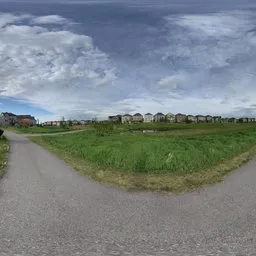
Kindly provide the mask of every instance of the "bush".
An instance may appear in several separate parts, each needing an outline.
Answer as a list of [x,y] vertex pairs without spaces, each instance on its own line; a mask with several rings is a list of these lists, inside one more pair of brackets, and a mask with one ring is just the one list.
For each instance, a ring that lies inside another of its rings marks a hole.
[[93,126],[96,131],[96,134],[99,136],[103,136],[108,135],[112,133],[114,129],[114,125],[111,123],[95,123]]

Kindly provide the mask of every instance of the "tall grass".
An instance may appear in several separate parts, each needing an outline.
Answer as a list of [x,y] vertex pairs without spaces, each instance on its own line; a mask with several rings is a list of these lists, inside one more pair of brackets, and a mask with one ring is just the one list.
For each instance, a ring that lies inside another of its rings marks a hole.
[[37,133],[54,133],[63,132],[71,130],[71,128],[65,127],[67,128],[59,127],[40,127],[34,126],[36,127],[26,127],[16,128],[16,131],[23,133],[32,133],[30,134]]
[[2,177],[4,173],[4,169],[7,163],[7,158],[9,146],[8,148],[8,142],[6,138],[4,137],[0,137],[0,178]]
[[179,173],[183,174],[200,171],[209,168],[226,160],[231,159],[237,155],[250,149],[256,142],[256,130],[252,127],[244,126],[243,131],[232,131],[224,133],[197,136],[177,137],[152,136],[132,134],[128,134],[112,133],[107,136],[98,136],[96,131],[90,131],[74,134],[43,137],[41,138],[44,142],[60,151],[69,153],[79,159],[83,159],[94,165],[104,169],[121,170],[133,173],[143,173],[158,174]]

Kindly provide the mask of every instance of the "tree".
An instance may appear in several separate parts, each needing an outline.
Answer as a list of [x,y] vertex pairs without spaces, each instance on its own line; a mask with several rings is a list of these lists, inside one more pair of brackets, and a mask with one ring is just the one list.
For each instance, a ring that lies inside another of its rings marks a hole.
[[60,123],[60,127],[65,128],[67,128],[67,124],[65,120],[65,119],[64,115],[61,119]]
[[73,126],[72,125],[72,121],[70,120],[67,121],[69,127]]
[[97,123],[97,118],[95,117],[93,118],[92,119],[92,123]]

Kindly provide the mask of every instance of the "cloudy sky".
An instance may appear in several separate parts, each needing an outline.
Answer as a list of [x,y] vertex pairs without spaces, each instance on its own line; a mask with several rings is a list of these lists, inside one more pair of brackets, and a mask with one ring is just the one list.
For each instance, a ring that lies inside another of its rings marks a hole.
[[69,118],[88,119],[94,117],[101,119],[114,114],[157,112],[180,112],[188,114],[220,114],[224,116],[256,116],[256,2],[248,0],[153,0],[131,0],[71,1],[67,0],[45,1],[34,0],[30,1],[0,1],[0,111],[11,111],[18,114],[31,113],[41,120],[59,119],[63,116]]

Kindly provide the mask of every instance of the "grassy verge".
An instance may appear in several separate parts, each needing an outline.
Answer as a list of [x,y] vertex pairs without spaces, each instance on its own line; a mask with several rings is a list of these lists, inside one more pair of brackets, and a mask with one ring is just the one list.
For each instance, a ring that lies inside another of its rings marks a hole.
[[0,137],[0,177],[1,179],[4,174],[4,170],[6,166],[7,162],[8,152],[9,148],[7,139],[4,137]]
[[244,126],[243,131],[241,129],[230,131],[227,125],[226,132],[216,133],[215,128],[212,130],[212,134],[198,134],[199,127],[194,128],[194,136],[185,135],[159,136],[131,134],[113,132],[105,136],[99,136],[95,131],[87,131],[75,134],[53,136],[35,137],[30,137],[33,141],[45,147],[59,156],[81,173],[88,176],[97,181],[117,186],[128,189],[142,189],[175,192],[180,192],[192,190],[205,184],[209,184],[221,181],[226,174],[250,159],[256,152],[256,131],[254,127]]
[[15,132],[16,131],[20,133],[36,134],[39,133],[39,134],[42,133],[42,134],[47,133],[54,133],[70,131],[73,129],[71,128],[54,127],[29,127],[25,128],[26,127],[22,128],[15,128]]

